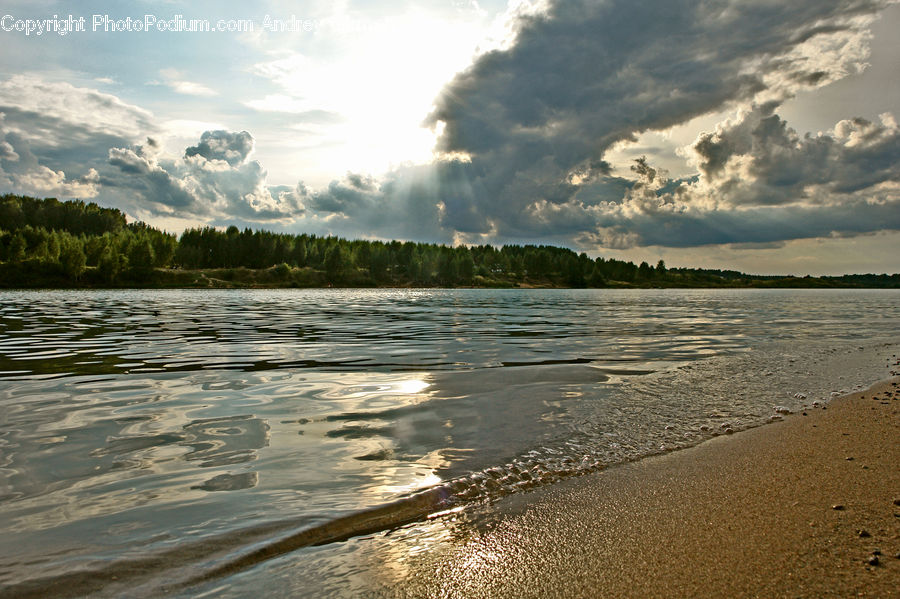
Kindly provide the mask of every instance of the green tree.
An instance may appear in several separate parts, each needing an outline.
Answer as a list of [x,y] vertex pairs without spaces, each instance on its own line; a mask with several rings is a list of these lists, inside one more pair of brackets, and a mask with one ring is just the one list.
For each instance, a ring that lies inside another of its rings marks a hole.
[[123,258],[114,245],[110,243],[102,250],[98,263],[98,270],[100,274],[107,283],[114,283],[122,269]]
[[307,248],[305,239],[301,236],[295,237],[291,258],[292,262],[299,267],[305,267],[307,263]]
[[25,260],[26,255],[27,243],[24,236],[21,232],[18,232],[11,238],[7,252],[8,260],[12,262],[20,262]]
[[176,249],[176,240],[174,236],[169,234],[159,232],[154,230],[152,236],[152,243],[154,258],[154,265],[163,268],[169,266],[173,260]]
[[385,281],[388,277],[389,254],[387,249],[382,245],[379,244],[374,247],[370,253],[369,258],[369,273],[377,282]]
[[449,248],[444,247],[438,258],[438,278],[441,285],[453,285],[457,283],[458,274],[457,265],[452,252]]
[[605,287],[607,283],[603,271],[602,265],[595,263],[588,277],[586,282],[588,286],[596,288],[601,287]]
[[132,243],[128,252],[128,261],[131,272],[136,276],[140,278],[147,277],[152,271],[155,257],[152,244],[146,236],[140,234]]
[[70,235],[66,235],[61,243],[59,259],[64,274],[71,279],[78,281],[86,269],[86,257],[84,252],[83,245],[79,239]]
[[661,278],[665,277],[667,273],[667,269],[664,260],[660,259],[656,266],[656,273],[657,277]]
[[584,287],[586,283],[582,266],[578,258],[571,256],[566,260],[565,271],[566,281],[569,286],[579,288]]
[[52,262],[58,262],[61,248],[60,245],[59,236],[53,232],[48,233],[47,246],[47,251],[48,259]]
[[646,261],[640,263],[638,270],[638,274],[637,272],[638,279],[646,281],[652,278],[653,273],[652,269]]
[[470,252],[466,250],[458,255],[456,259],[458,276],[460,282],[467,285],[471,283],[474,277],[475,266],[473,257]]
[[328,280],[333,283],[337,282],[344,274],[348,266],[348,259],[347,252],[340,243],[335,243],[325,251],[324,268]]

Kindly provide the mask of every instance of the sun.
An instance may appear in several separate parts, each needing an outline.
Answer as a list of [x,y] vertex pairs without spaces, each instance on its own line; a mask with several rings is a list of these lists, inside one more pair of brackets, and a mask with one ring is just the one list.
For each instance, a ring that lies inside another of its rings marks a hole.
[[288,110],[299,115],[308,111],[326,111],[335,117],[331,122],[317,123],[302,122],[293,127],[299,134],[292,146],[300,155],[298,162],[311,166],[338,176],[350,171],[378,176],[401,164],[431,162],[438,133],[422,125],[444,85],[470,64],[487,29],[483,23],[462,19],[448,21],[422,11],[412,10],[404,15],[380,19],[360,28],[358,22],[341,30],[340,23],[332,25],[331,33],[338,37],[333,55],[314,58],[293,51],[259,67],[260,73],[282,87],[284,92],[250,104],[261,108],[267,100],[273,110]]

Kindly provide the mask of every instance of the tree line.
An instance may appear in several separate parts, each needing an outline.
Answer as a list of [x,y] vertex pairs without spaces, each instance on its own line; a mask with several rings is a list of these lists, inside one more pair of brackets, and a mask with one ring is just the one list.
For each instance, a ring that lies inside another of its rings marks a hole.
[[0,197],[0,260],[6,284],[60,280],[78,284],[90,272],[89,282],[113,284],[124,277],[134,281],[149,276],[155,269],[170,266],[177,244],[176,237],[142,223],[127,223],[124,214],[115,209],[102,208],[93,203],[78,201],[61,202],[52,198],[43,200],[8,194]]
[[255,285],[276,286],[545,286],[568,287],[645,286],[900,286],[900,275],[857,275],[824,278],[760,277],[737,272],[678,268],[669,270],[661,259],[654,265],[601,258],[594,259],[566,248],[545,245],[465,246],[452,247],[430,243],[344,239],[339,237],[281,233],[230,226],[225,231],[210,227],[186,229],[179,238],[141,222],[129,223],[121,211],[78,201],[63,202],[8,194],[0,197],[0,285],[5,286],[230,286]]

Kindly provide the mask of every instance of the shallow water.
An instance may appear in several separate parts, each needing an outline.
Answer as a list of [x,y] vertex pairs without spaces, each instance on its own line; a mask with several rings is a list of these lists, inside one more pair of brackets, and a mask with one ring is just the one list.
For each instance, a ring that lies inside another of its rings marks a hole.
[[[900,331],[900,293],[894,291],[726,290],[278,290],[7,292],[0,294],[0,539],[0,584],[12,593],[24,581],[88,571],[91,579],[137,577],[124,563],[138,563],[142,585],[198,576],[214,585],[239,570],[241,582],[263,575],[272,556],[290,556],[296,548],[391,528],[436,511],[451,510],[678,447],[769,421],[778,405],[791,410],[884,377]],[[323,576],[338,584],[347,575],[333,549]]]

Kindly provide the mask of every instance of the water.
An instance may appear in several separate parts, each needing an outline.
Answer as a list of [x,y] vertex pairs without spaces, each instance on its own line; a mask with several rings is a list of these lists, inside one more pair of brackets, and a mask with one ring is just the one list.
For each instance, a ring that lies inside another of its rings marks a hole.
[[[762,424],[776,416],[776,405],[793,411],[884,377],[900,333],[900,293],[894,291],[630,290],[139,290],[7,292],[0,294],[0,595],[25,593],[30,580],[43,595],[49,588],[114,593],[115,585],[162,585],[177,579],[216,584],[235,576],[250,581],[272,558],[290,559],[301,548],[390,529],[436,512],[457,510],[614,464],[695,444],[709,437]],[[339,582],[341,567],[321,568]]]

